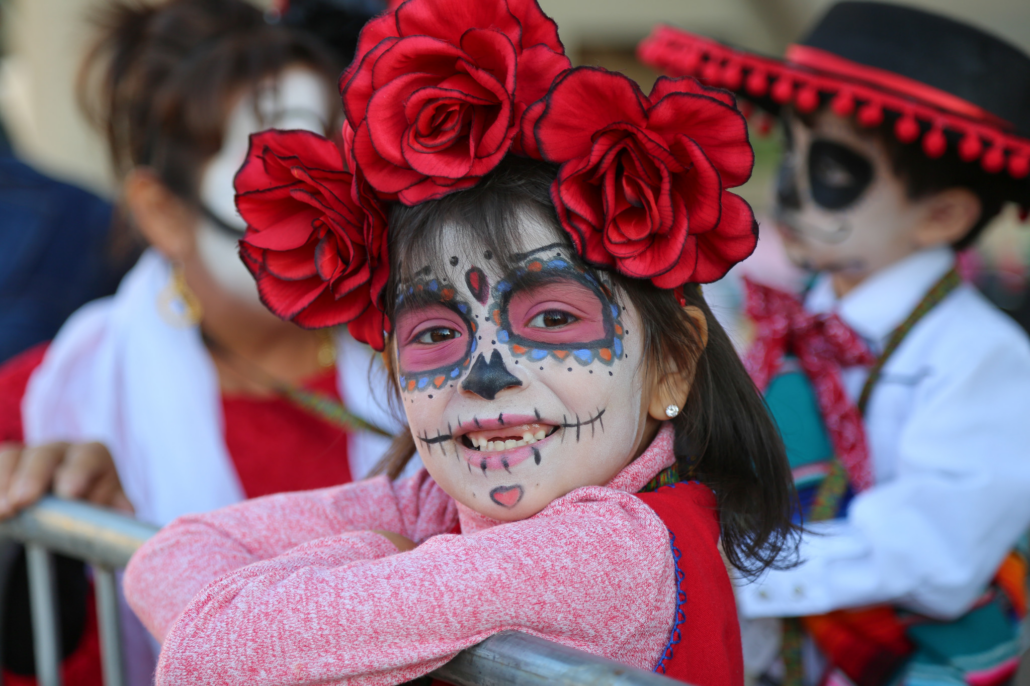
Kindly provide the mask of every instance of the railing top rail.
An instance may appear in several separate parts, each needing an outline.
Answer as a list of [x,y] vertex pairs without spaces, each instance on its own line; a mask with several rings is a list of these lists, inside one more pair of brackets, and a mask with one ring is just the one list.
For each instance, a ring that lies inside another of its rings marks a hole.
[[37,543],[55,552],[107,567],[124,567],[133,553],[159,529],[117,512],[96,507],[80,502],[64,500],[49,496],[10,519],[0,522],[0,536],[8,536],[24,542]]
[[[507,631],[493,636],[461,653],[432,674],[440,679],[462,686],[576,686],[590,684],[601,686],[660,686],[677,683],[663,676],[631,667],[517,631]],[[11,519],[0,522],[0,534],[27,543],[36,543],[55,552],[74,557],[108,568],[124,567],[133,553],[156,532],[157,528],[116,512],[95,507],[84,503],[47,497]]]

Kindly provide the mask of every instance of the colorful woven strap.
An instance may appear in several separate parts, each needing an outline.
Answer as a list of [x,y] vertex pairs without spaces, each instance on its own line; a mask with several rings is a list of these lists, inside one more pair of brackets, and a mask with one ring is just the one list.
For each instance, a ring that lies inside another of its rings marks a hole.
[[389,438],[394,438],[393,434],[363,419],[352,413],[340,402],[330,397],[296,387],[283,385],[276,389],[280,395],[298,407],[322,419],[328,423],[344,429],[350,432],[361,431],[368,431]]
[[642,488],[637,492],[642,493],[652,492],[662,487],[680,482],[677,464],[675,464],[662,471],[658,474]]
[[897,349],[914,326],[929,312],[962,283],[961,277],[953,267],[930,289],[901,325],[896,328],[890,335],[884,350],[870,371],[857,403],[860,412],[864,415],[867,403],[886,363]]

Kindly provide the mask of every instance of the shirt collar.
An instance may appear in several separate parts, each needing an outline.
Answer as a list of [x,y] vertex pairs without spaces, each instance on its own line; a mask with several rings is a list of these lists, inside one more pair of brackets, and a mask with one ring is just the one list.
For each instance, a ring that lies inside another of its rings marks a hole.
[[[617,474],[606,486],[607,488],[628,493],[637,493],[657,475],[676,462],[674,451],[674,429],[671,422],[663,422],[662,426],[655,438],[645,451]],[[506,523],[484,515],[457,502],[462,533],[469,534],[501,524]]]
[[823,273],[818,276],[805,301],[806,309],[814,313],[836,312],[842,320],[876,348],[881,350],[891,332],[901,324],[916,307],[925,295],[955,263],[954,253],[950,247],[942,246],[918,252],[878,272],[865,280],[842,298],[837,297],[833,290],[831,274]]

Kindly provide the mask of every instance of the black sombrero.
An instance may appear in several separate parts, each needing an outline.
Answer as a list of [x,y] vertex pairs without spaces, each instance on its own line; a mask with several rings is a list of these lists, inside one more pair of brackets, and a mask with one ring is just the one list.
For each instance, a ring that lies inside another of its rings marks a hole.
[[939,158],[953,145],[964,162],[979,162],[984,171],[995,175],[1004,171],[1016,180],[1030,177],[1030,57],[1008,43],[975,28],[941,16],[906,7],[874,2],[843,2],[832,7],[802,42],[789,47],[783,60],[756,55],[670,26],[659,26],[638,46],[638,55],[643,63],[675,76],[694,76],[707,84],[727,89],[774,114],[787,103],[801,112],[811,112],[827,102],[839,116],[854,116],[863,127],[881,126],[887,115],[896,119],[893,129],[898,140],[910,144],[922,138],[922,149],[929,158]]

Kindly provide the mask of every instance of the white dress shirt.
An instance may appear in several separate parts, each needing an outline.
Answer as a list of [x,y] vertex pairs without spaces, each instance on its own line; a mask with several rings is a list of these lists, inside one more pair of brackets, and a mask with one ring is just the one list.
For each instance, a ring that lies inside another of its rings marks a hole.
[[[962,284],[915,325],[887,363],[868,403],[865,422],[875,485],[854,497],[844,519],[810,524],[801,542],[799,567],[769,571],[754,583],[738,587],[738,605],[744,618],[798,616],[887,602],[943,619],[962,615],[983,591],[1007,553],[1030,526],[1030,343],[1022,330],[969,285]],[[920,252],[874,275],[839,300],[826,274],[819,278],[804,304],[812,312],[836,311],[879,355],[890,333],[901,324],[933,285],[954,265],[954,256],[948,247]],[[863,367],[844,370],[849,395],[856,401],[868,372]]]

